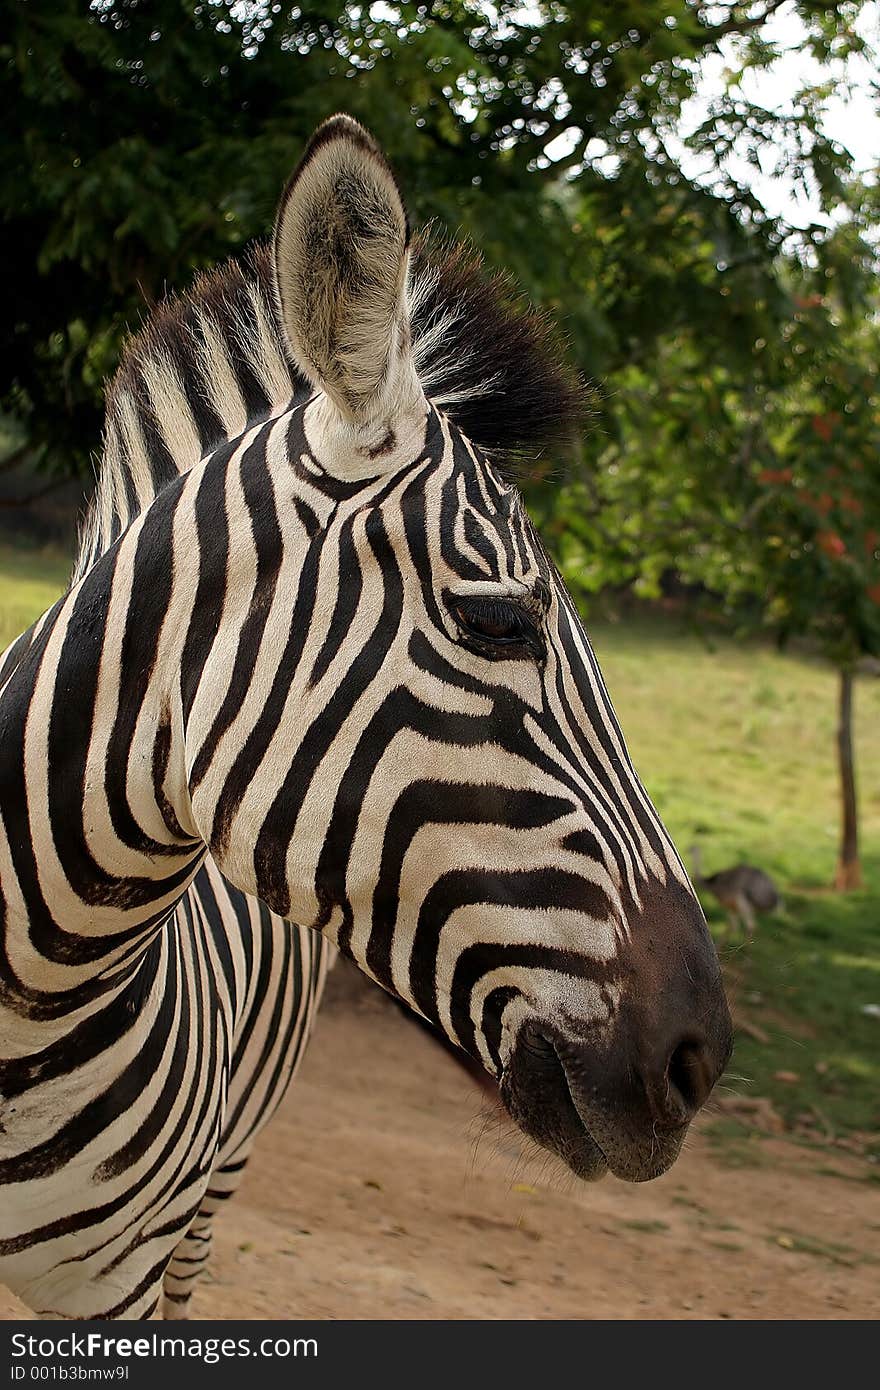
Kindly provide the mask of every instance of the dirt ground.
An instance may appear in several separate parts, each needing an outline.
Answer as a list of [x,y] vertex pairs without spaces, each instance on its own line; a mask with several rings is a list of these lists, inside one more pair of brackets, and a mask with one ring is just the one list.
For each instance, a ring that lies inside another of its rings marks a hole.
[[[373,989],[353,991],[340,972],[300,1077],[257,1147],[242,1188],[218,1219],[212,1267],[195,1301],[194,1315],[208,1318],[511,1319],[828,1319],[876,1317],[880,1311],[880,1184],[868,1181],[865,1163],[838,1152],[808,1149],[780,1138],[748,1140],[749,1162],[735,1167],[699,1127],[671,1173],[638,1187],[609,1178],[594,1186],[578,1185],[547,1161],[523,1156],[523,1143],[470,1076]],[[0,1291],[0,1317],[25,1315],[18,1301]]]

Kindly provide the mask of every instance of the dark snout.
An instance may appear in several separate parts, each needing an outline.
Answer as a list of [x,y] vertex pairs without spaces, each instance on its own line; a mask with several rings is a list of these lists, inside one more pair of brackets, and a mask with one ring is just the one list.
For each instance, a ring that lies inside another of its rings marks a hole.
[[566,1011],[553,1019],[536,1017],[522,1025],[502,1081],[502,1095],[513,1118],[527,1134],[559,1155],[581,1178],[594,1179],[609,1171],[629,1181],[644,1181],[664,1173],[677,1157],[690,1121],[706,1101],[729,1060],[732,1048],[732,1026],[715,949],[699,908],[688,893],[676,887],[659,892],[632,924],[630,941],[621,955],[618,1005],[605,1025]]

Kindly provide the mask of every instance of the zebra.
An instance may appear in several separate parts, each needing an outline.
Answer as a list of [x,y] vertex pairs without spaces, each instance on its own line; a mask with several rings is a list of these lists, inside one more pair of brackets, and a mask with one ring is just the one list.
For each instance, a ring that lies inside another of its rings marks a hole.
[[730,1055],[731,1027],[716,953],[685,869],[634,770],[578,611],[525,512],[516,469],[580,427],[582,397],[548,323],[501,278],[484,275],[476,251],[412,235],[400,192],[381,148],[353,118],[338,114],[317,129],[282,198],[272,240],[160,307],[130,343],[109,390],[100,477],[69,590],[0,661],[0,1277],[42,1317],[99,1318],[185,1317],[217,1207],[238,1182],[254,1137],[277,1105],[309,1039],[330,954],[337,949],[489,1071],[515,1124],[582,1178],[649,1179],[667,1170]]

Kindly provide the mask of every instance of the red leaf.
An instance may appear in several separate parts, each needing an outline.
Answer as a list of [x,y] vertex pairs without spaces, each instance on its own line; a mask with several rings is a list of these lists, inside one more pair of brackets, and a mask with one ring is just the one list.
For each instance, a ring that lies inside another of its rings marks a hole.
[[832,558],[839,558],[846,553],[846,545],[840,536],[830,530],[817,533],[816,541],[825,554]]

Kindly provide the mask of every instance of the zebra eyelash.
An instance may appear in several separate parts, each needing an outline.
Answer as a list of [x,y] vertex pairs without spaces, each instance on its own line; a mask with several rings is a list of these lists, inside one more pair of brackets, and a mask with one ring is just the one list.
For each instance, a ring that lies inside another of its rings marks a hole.
[[533,608],[506,596],[478,595],[462,596],[448,590],[444,595],[444,601],[458,630],[460,643],[476,654],[495,660],[530,659],[543,663],[546,653],[544,634],[540,619]]

